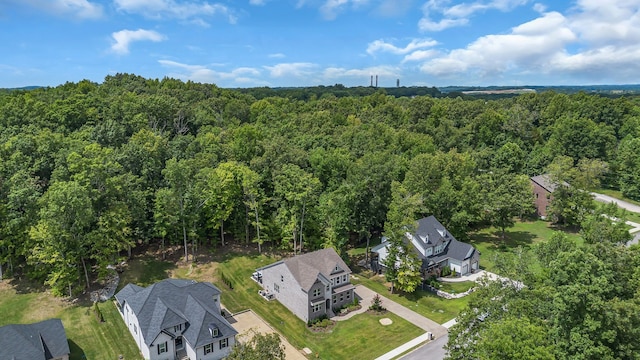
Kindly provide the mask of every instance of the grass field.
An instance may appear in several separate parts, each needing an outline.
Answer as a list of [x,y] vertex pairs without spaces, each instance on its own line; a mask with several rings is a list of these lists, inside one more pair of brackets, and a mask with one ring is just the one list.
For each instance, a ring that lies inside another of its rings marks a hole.
[[475,282],[469,281],[462,282],[440,282],[440,290],[447,292],[451,294],[457,294],[465,292],[477,285]]
[[87,359],[108,360],[117,359],[119,355],[123,355],[125,359],[141,359],[138,349],[125,326],[113,302],[106,302],[99,305],[105,321],[100,323],[88,304],[70,304],[45,292],[32,289],[23,292],[19,283],[16,287],[3,283],[0,287],[0,326],[15,323],[32,323],[51,318],[58,318],[62,320],[71,350],[70,359],[75,360]]
[[500,230],[492,227],[480,230],[471,234],[469,243],[476,247],[481,253],[480,264],[481,268],[492,272],[496,272],[494,260],[497,254],[508,252],[517,247],[529,248],[538,242],[545,241],[550,238],[554,231],[563,231],[571,238],[575,239],[579,244],[583,242],[582,238],[574,231],[555,227],[549,222],[538,220],[536,221],[516,222],[515,226],[506,230],[505,239],[502,239]]

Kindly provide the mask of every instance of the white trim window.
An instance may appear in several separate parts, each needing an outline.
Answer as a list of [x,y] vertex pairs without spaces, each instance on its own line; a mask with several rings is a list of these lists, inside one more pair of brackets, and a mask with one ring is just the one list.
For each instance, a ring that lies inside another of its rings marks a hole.
[[206,355],[213,352],[214,350],[213,343],[209,343],[204,346],[204,355]]
[[321,293],[321,289],[319,288],[315,288],[312,295],[314,298],[319,297]]
[[221,339],[219,342],[220,349],[222,349],[228,347],[228,338],[223,338],[225,339]]
[[319,304],[314,305],[313,310],[314,314],[316,312],[318,312],[322,310],[322,303],[317,303]]
[[163,342],[165,343],[159,343],[157,348],[158,354],[162,354],[163,353],[168,352],[167,342]]

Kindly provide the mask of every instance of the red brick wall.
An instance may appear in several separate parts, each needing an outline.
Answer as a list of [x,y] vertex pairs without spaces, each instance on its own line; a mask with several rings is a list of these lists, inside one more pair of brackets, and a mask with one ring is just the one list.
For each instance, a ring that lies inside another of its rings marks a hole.
[[532,181],[534,195],[535,201],[536,209],[538,216],[542,216],[547,217],[547,207],[550,203],[552,199],[551,193],[546,190],[542,187],[536,183]]

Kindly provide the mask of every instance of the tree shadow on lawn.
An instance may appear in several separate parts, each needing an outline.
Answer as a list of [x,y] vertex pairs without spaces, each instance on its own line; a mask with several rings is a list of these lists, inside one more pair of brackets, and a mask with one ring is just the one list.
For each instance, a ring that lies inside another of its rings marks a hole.
[[72,360],[86,360],[86,356],[84,350],[77,344],[72,340],[68,339],[69,348],[70,350],[70,354],[69,359]]
[[470,243],[474,245],[478,245],[493,250],[504,250],[519,247],[517,246],[530,247],[534,242],[537,237],[535,234],[525,231],[506,231],[504,240],[503,240],[501,231],[494,231],[490,233],[476,233],[471,236]]
[[131,259],[128,263],[126,270],[120,274],[120,282],[118,286],[118,291],[128,284],[133,283],[145,287],[167,278],[172,270],[176,269],[176,264],[172,262],[163,260],[148,256],[142,256],[144,257]]

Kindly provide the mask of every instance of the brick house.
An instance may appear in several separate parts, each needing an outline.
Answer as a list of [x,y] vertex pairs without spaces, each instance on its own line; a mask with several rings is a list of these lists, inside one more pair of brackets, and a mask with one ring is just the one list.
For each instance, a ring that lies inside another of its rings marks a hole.
[[542,175],[534,176],[530,178],[531,182],[533,186],[533,191],[535,199],[535,203],[536,211],[537,215],[544,219],[547,215],[550,204],[553,199],[553,193],[557,187],[557,184],[553,182],[548,174],[544,174]]

